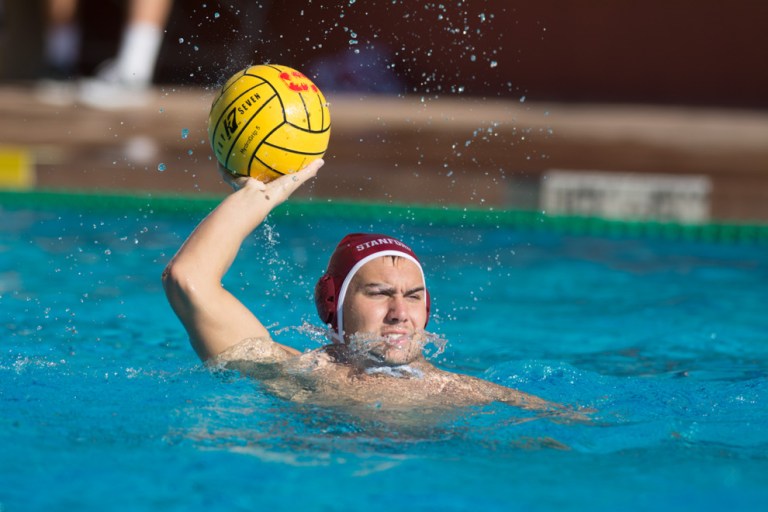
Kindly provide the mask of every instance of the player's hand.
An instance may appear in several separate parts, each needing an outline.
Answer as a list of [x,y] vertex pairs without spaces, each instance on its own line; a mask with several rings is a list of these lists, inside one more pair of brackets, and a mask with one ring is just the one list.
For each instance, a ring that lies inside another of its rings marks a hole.
[[249,176],[241,176],[231,173],[222,165],[218,163],[220,178],[236,192],[241,189],[246,187],[264,191],[271,191],[281,202],[288,198],[293,192],[307,181],[315,176],[325,162],[319,158],[313,161],[302,170],[282,176],[267,183],[265,183]]
[[244,187],[249,180],[259,181],[249,177],[236,175],[227,170],[221,163],[218,163],[218,170],[221,177],[224,182],[232,187],[233,190],[235,191],[239,190]]
[[316,176],[317,172],[324,164],[323,159],[317,159],[301,170],[293,173],[282,176],[263,185],[268,199],[275,200],[280,203],[287,199],[291,194],[307,181]]
[[304,183],[315,176],[324,163],[323,159],[317,159],[309,164],[302,170],[289,174],[280,177],[267,183],[263,182],[251,177],[234,175],[220,164],[218,166],[223,181],[231,186],[235,192],[245,188],[251,190],[261,191],[268,201],[274,201],[278,204],[284,201],[297,189]]

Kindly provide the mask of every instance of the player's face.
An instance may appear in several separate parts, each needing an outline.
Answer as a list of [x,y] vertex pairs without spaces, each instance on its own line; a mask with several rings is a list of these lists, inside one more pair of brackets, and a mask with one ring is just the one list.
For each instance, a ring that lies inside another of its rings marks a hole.
[[426,324],[427,317],[424,285],[421,273],[417,265],[408,259],[384,256],[370,261],[361,268],[351,281],[344,304],[344,320],[345,338],[355,343],[364,342],[370,354],[388,364],[395,365],[410,363],[421,355],[423,339],[422,331]]

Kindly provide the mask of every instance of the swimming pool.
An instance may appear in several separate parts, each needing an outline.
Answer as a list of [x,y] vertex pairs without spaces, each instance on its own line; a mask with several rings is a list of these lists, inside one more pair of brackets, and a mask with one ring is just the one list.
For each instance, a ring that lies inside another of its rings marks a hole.
[[227,278],[229,286],[251,307],[269,309],[268,319],[284,329],[279,338],[303,349],[318,344],[292,327],[316,322],[311,289],[336,241],[349,230],[374,230],[398,234],[422,256],[434,302],[430,328],[449,341],[436,365],[486,378],[553,400],[598,409],[592,425],[520,420],[528,415],[507,406],[489,405],[423,423],[374,411],[365,418],[338,411],[286,403],[263,393],[253,381],[201,367],[163,296],[159,277],[163,266],[211,204],[101,198],[54,201],[35,194],[5,200],[0,227],[0,302],[4,331],[0,365],[0,510],[560,510],[762,510],[768,503],[768,383],[768,252],[762,243],[723,243],[643,234],[630,229],[619,235],[573,235],[556,228],[510,227],[453,212],[445,223],[415,208],[358,207],[344,215],[326,215],[324,204],[288,204],[248,241]]

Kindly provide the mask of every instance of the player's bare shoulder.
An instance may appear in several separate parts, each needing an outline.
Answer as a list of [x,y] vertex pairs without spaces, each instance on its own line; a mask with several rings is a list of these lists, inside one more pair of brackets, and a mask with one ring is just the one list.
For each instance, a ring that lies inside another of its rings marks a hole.
[[337,374],[336,366],[323,349],[299,352],[274,342],[268,337],[246,339],[212,359],[208,364],[214,367],[238,372],[245,376],[254,378],[262,383],[267,391],[282,398],[295,401],[309,401],[308,398],[317,393],[321,383]]
[[296,356],[296,351],[276,343],[269,337],[259,337],[255,338],[248,338],[234,345],[212,359],[209,364],[215,365],[228,365],[238,362],[247,362],[265,364],[280,363],[288,360]]

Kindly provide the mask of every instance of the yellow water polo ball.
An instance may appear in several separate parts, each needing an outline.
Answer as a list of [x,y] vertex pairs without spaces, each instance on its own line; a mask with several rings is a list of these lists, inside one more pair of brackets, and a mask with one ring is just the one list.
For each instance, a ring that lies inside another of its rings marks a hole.
[[297,70],[282,65],[262,64],[248,67],[228,79],[212,103],[208,123],[208,134],[211,145],[217,159],[231,173],[244,176],[251,176],[265,182],[300,170],[312,161],[323,156],[328,147],[331,123],[328,106],[324,95],[312,81]]

